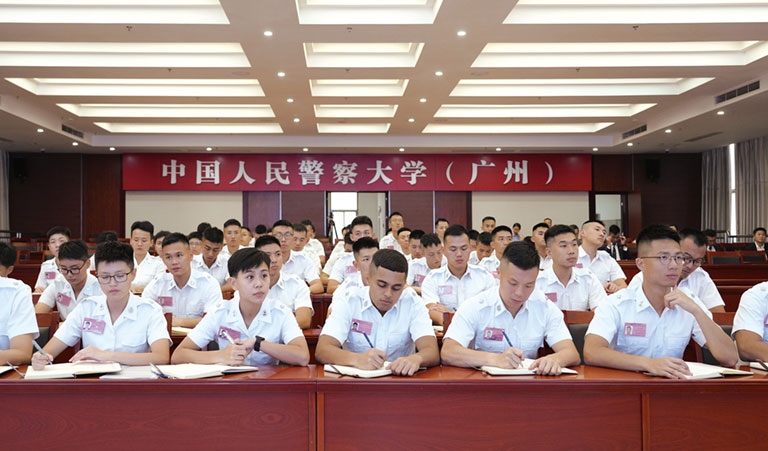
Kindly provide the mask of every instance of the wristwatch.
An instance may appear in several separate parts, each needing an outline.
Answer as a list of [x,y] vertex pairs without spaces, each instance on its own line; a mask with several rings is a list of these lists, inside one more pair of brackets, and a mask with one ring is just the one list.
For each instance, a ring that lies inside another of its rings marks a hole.
[[255,340],[253,348],[254,353],[255,352],[259,352],[261,344],[264,339],[264,337],[258,336],[254,336]]

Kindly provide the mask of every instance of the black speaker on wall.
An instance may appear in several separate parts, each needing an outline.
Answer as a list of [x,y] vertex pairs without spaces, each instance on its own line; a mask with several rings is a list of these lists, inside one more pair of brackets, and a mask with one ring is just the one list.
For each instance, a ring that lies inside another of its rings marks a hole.
[[28,173],[27,160],[24,158],[17,157],[10,160],[10,164],[11,174],[16,178],[23,182],[28,178]]
[[645,169],[646,177],[650,182],[654,183],[658,183],[660,178],[661,166],[661,158],[649,158],[644,160],[645,162]]

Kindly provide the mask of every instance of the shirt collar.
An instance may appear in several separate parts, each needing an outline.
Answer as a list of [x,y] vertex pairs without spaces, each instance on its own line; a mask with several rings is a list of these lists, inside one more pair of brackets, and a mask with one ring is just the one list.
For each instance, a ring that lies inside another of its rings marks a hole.
[[648,308],[653,309],[653,307],[650,302],[647,298],[642,288],[642,284],[635,289],[635,299],[636,311],[639,312]]
[[[512,316],[511,312],[508,311],[501,298],[499,289],[495,289],[492,301],[493,316],[498,317],[504,315],[505,312]],[[522,313],[527,310],[528,300],[526,300],[523,304],[515,317],[516,319]],[[536,291],[534,289],[533,295]]]
[[[235,296],[232,300],[223,302],[230,302],[230,308],[227,316],[228,316],[230,323],[238,323],[240,322],[245,326],[240,309],[240,304],[241,300],[240,296]],[[260,321],[266,323],[272,323],[271,306],[271,299],[267,296],[262,303],[260,310],[254,319],[254,321]],[[253,321],[250,326],[253,327]],[[247,326],[245,330],[249,329]]]
[[142,302],[142,298],[139,297],[133,294],[130,294],[128,302],[124,310],[121,315],[128,319],[133,321],[137,319],[138,315],[138,305]]
[[[190,274],[190,276],[185,286],[185,288],[188,286],[194,289],[197,285],[196,281],[198,273],[196,269],[192,268]],[[172,274],[168,273],[170,277],[170,281],[169,286],[170,289],[177,288],[180,292],[184,288],[179,288]]]
[[[546,279],[548,284],[560,283],[559,279],[555,273],[552,265],[543,271],[543,275]],[[568,283],[569,286],[572,283],[576,282],[576,268],[572,268],[570,277]]]
[[[375,310],[375,312],[380,314],[379,310],[374,305],[370,296],[370,291],[371,287],[365,287],[363,299],[362,298],[361,312],[369,308]],[[389,311],[393,311],[398,308],[400,302],[400,298],[398,300]],[[401,298],[405,294],[404,291],[401,294]]]

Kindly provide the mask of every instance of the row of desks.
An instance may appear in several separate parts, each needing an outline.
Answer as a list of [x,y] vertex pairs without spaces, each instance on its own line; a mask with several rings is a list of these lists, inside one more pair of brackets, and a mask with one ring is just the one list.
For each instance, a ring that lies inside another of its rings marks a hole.
[[14,372],[0,377],[0,419],[4,448],[41,449],[133,448],[320,449],[500,449],[505,448],[554,449],[721,449],[725,448],[762,449],[768,436],[763,415],[768,396],[768,374],[761,372],[752,376],[702,381],[672,381],[634,373],[586,366],[578,367],[579,375],[555,377],[532,376],[492,377],[471,369],[435,366],[410,378],[392,377],[364,380],[323,373],[322,367],[304,367],[264,367],[258,372],[194,381],[104,381],[93,379],[50,381],[22,381]]

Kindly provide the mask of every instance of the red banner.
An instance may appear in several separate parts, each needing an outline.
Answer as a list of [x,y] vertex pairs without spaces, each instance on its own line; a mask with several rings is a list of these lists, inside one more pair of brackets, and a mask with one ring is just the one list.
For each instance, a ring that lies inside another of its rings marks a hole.
[[519,154],[511,155],[358,155],[354,154],[324,155],[291,154],[287,155],[241,154],[126,154],[123,158],[123,190],[247,191],[288,191],[311,190],[338,191],[402,191],[406,190],[437,191],[590,191],[592,186],[591,156],[550,154],[530,155]]

